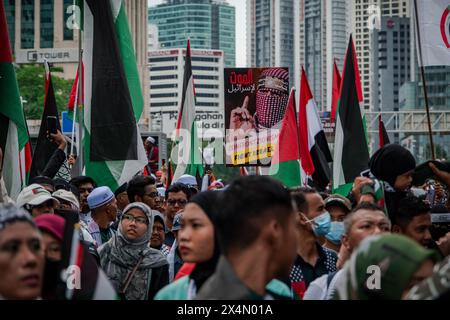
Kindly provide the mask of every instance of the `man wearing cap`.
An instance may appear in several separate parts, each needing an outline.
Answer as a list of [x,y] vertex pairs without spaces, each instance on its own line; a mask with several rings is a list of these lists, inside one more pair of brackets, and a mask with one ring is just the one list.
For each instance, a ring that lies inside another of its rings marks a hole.
[[53,214],[55,208],[59,205],[59,201],[55,198],[42,186],[38,184],[31,184],[22,190],[18,196],[16,203],[18,207],[22,207],[28,211],[32,216],[34,218],[42,214]]
[[326,248],[339,252],[341,244],[341,239],[344,233],[344,219],[351,210],[352,209],[351,202],[346,198],[342,196],[337,194],[333,194],[325,200],[325,208],[330,214],[331,218],[330,231],[325,236],[325,243],[322,245]]
[[193,196],[198,193],[200,189],[199,188],[197,180],[194,176],[188,174],[184,174],[178,178],[175,182],[178,183],[185,184],[183,185],[187,186],[191,194],[191,196]]
[[88,224],[88,230],[91,235],[99,246],[108,241],[115,233],[111,226],[112,223],[116,220],[117,214],[117,202],[112,191],[111,191],[109,187],[103,186],[94,189],[87,198],[88,205],[91,210],[91,214],[93,221]]
[[156,172],[158,169],[159,153],[159,149],[156,144],[156,140],[153,137],[149,136],[146,140],[144,145],[147,155],[148,160],[148,164],[145,169],[146,170],[148,171],[147,166],[149,167],[150,171],[148,174]]
[[164,244],[165,236],[165,229],[166,229],[163,215],[158,213],[153,216],[155,217],[154,218],[153,229],[151,238],[150,247],[155,249],[160,250],[163,255],[167,257],[169,253],[170,249],[171,248]]

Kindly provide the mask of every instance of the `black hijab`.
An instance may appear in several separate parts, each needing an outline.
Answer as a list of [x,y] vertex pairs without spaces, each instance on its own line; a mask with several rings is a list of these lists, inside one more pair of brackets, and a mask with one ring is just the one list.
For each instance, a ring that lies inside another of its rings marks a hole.
[[[214,247],[213,256],[207,261],[200,263],[196,264],[194,269],[190,275],[190,278],[194,280],[196,287],[198,292],[204,283],[215,271],[216,266],[218,262],[221,253],[219,247],[218,240],[216,232],[214,232]],[[215,223],[218,213],[219,203],[219,197],[220,191],[208,191],[199,193],[190,199],[189,203],[194,203],[201,207],[213,224],[215,229]]]
[[405,148],[396,144],[390,144],[380,149],[373,155],[369,161],[369,167],[371,172],[377,179],[385,181],[391,185],[394,188],[395,183],[397,176],[404,174],[416,168],[416,163],[412,154]]

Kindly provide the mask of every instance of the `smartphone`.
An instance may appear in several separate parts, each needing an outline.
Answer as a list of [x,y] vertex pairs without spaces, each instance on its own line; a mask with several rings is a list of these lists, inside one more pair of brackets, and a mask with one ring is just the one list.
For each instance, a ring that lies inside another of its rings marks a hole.
[[434,187],[430,187],[427,193],[426,199],[430,205],[430,206],[434,206],[436,197],[436,192]]
[[54,116],[47,116],[47,128],[48,132],[52,134],[56,134],[57,132],[57,118]]

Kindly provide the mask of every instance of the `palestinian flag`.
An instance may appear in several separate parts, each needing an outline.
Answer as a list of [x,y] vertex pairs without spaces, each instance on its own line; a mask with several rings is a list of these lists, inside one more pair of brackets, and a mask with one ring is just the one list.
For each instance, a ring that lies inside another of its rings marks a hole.
[[93,178],[100,185],[108,186],[113,190],[129,180],[147,164],[147,159],[138,126],[138,122],[141,116],[143,108],[143,99],[132,41],[125,12],[125,5],[123,0],[84,0],[83,5],[83,23],[84,37],[83,41],[84,91],[84,134],[83,138],[85,174]]
[[55,276],[62,275],[55,280],[58,285],[56,288],[56,295],[59,299],[68,300],[118,300],[118,295],[102,269],[98,265],[85,243],[81,242],[79,236],[79,232],[78,214],[75,212],[68,212],[64,214],[65,222],[65,227],[62,248],[62,260],[59,266],[60,269]]
[[47,117],[50,116],[56,117],[57,121],[57,129],[61,131],[57,107],[51,75],[50,68],[47,61],[44,63],[45,69],[45,87],[44,106],[36,148],[35,147],[30,173],[30,179],[40,175],[44,169],[55,151],[58,147],[55,143],[50,141],[47,137]]
[[288,102],[287,109],[284,116],[280,133],[277,142],[269,171],[269,175],[283,183],[287,188],[302,186],[301,178],[299,145],[298,136],[299,138],[296,115],[295,90],[292,88]]
[[304,69],[302,66],[300,97],[299,118],[299,130],[300,152],[300,156],[302,168],[308,177],[312,177],[315,187],[322,190],[326,188],[330,181],[331,177],[331,171],[328,163],[333,161],[331,155],[323,128],[320,119],[317,107],[312,94]]
[[383,148],[385,145],[390,144],[389,137],[385,128],[384,123],[380,114],[378,118],[379,130],[379,148]]
[[195,177],[203,177],[202,155],[197,135],[195,100],[195,89],[192,71],[191,57],[190,40],[188,40],[186,53],[184,73],[182,98],[179,109],[177,119],[177,124],[175,134],[175,141],[176,145],[172,152],[172,160],[176,159],[176,169],[173,177],[173,181],[177,181],[179,177],[185,174],[189,174]]
[[21,102],[20,94],[13,62],[3,1],[0,1],[0,94],[1,98],[0,109],[0,147],[3,152],[3,164],[0,163],[6,188],[10,197],[15,200],[23,187],[26,185],[31,162],[31,150],[29,140],[28,130]]
[[331,119],[334,123],[335,122],[336,116],[336,112],[339,100],[341,81],[341,76],[339,70],[337,66],[336,61],[334,61],[333,72],[332,93],[332,98],[331,115]]
[[369,154],[365,129],[365,123],[361,112],[360,105],[363,99],[358,66],[357,64],[356,53],[352,36],[350,36],[343,72],[343,76],[340,96],[336,119],[333,171],[333,192],[346,196],[351,189],[354,180],[360,173],[368,168]]

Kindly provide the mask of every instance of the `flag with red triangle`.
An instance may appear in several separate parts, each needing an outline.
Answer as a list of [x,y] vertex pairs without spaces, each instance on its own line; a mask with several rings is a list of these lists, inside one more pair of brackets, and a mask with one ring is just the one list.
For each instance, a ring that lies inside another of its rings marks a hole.
[[4,2],[0,0],[0,95],[2,100],[0,104],[0,147],[3,152],[3,166],[2,171],[6,188],[10,197],[15,200],[22,188],[26,183],[31,161],[31,150],[27,125],[23,109],[13,62],[13,58],[9,38],[6,16],[4,6]]
[[298,133],[295,98],[295,90],[292,88],[288,102],[287,109],[284,116],[280,133],[275,148],[275,152],[272,159],[271,166],[269,170],[269,175],[283,183],[287,187],[297,187],[302,185],[301,179],[300,158],[299,150]]

